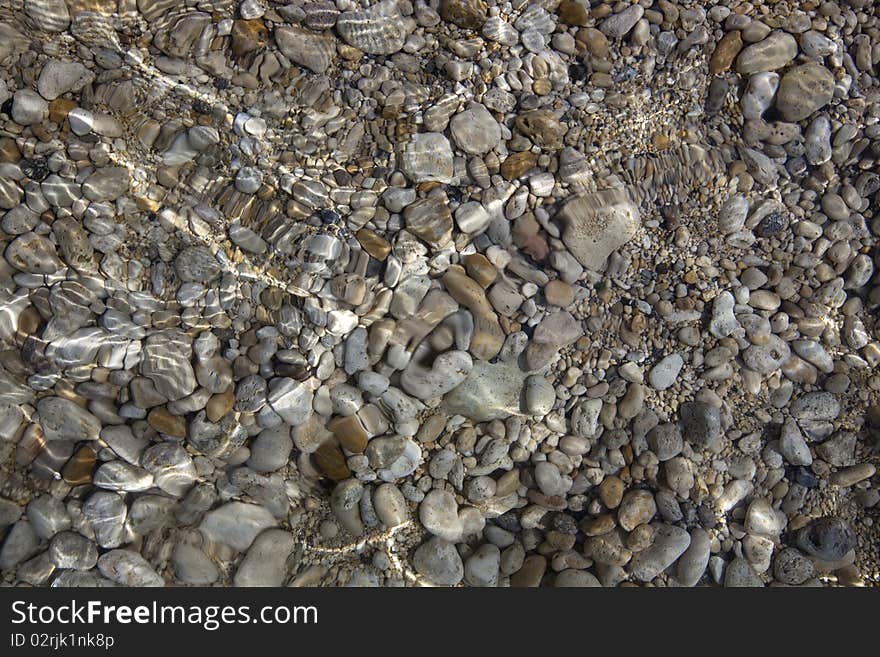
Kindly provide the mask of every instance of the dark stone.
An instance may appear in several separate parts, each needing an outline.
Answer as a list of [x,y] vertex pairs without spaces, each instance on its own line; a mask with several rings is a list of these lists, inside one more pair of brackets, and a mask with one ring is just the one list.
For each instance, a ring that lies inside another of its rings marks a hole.
[[510,511],[501,515],[494,519],[495,524],[508,531],[515,533],[519,532],[521,528],[518,517],[514,512]]
[[774,577],[779,581],[785,584],[796,586],[801,585],[814,574],[814,567],[811,561],[795,548],[786,547],[775,557],[773,569]]
[[564,513],[554,513],[550,519],[549,526],[551,529],[567,535],[575,535],[578,531],[577,521],[572,517]]
[[28,178],[37,182],[41,182],[49,175],[49,171],[44,161],[35,161],[24,159],[18,163],[21,170]]
[[375,277],[379,276],[382,272],[384,263],[376,259],[371,257],[368,261],[365,276],[366,278]]
[[693,444],[700,447],[712,448],[720,441],[722,433],[720,409],[703,402],[693,401],[682,404],[680,408],[680,415],[682,424],[684,439]]
[[797,546],[803,551],[810,555],[825,561],[837,561],[843,558],[848,552],[856,547],[857,543],[855,532],[848,523],[839,518],[826,517],[817,519],[799,531],[797,535]]
[[588,78],[589,72],[586,65],[576,63],[569,66],[569,77],[572,83],[583,82]]
[[819,481],[817,477],[808,469],[802,466],[796,469],[794,478],[797,483],[809,489],[814,489],[818,487]]
[[614,72],[612,77],[615,83],[620,83],[628,81],[638,77],[639,73],[637,69],[629,65],[625,65]]
[[707,529],[715,527],[717,523],[717,519],[714,511],[708,504],[704,503],[697,506],[697,517],[698,515],[700,525],[705,529]]
[[333,225],[339,222],[340,218],[338,214],[335,211],[327,209],[323,209],[318,212],[318,216],[322,223],[326,225]]
[[210,115],[212,112],[212,108],[210,104],[205,101],[201,99],[196,99],[192,105],[193,110],[197,113],[205,115]]
[[780,233],[788,227],[788,220],[786,216],[779,212],[773,212],[762,219],[755,228],[755,232],[759,237],[768,238]]
[[723,106],[724,102],[729,90],[729,83],[723,78],[714,78],[709,86],[706,103],[706,111],[710,113],[718,112]]
[[460,188],[456,186],[449,186],[446,190],[446,194],[449,200],[456,203],[462,203],[465,197],[465,192]]

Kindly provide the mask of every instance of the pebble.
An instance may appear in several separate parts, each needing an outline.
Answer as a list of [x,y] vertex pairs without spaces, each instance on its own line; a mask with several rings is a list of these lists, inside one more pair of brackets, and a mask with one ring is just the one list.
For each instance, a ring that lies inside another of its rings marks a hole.
[[69,569],[83,571],[91,570],[98,562],[98,553],[96,545],[83,536],[70,530],[56,534],[52,539],[49,546],[49,556],[56,569]]
[[737,71],[741,74],[746,75],[766,71],[774,71],[784,67],[795,58],[798,52],[797,42],[793,36],[783,31],[774,31],[760,41],[744,48],[737,59]]
[[455,586],[464,578],[464,564],[454,545],[437,536],[433,536],[417,548],[413,556],[413,566],[418,574],[426,579],[428,583],[437,586]]
[[655,365],[648,373],[648,383],[656,390],[665,390],[669,388],[676,382],[684,364],[683,357],[679,354],[675,353],[666,356]]
[[784,530],[787,520],[784,514],[772,507],[767,499],[763,498],[756,498],[750,504],[746,512],[745,525],[746,531],[751,534],[772,537],[776,537]]
[[831,142],[832,131],[829,119],[825,115],[821,115],[812,120],[805,132],[805,155],[808,162],[812,165],[817,166],[829,161],[833,154]]
[[653,497],[649,491],[631,491],[624,496],[619,506],[617,514],[619,525],[627,531],[631,531],[640,525],[647,523],[651,520],[656,513],[657,507]]
[[250,454],[247,465],[258,472],[266,473],[278,470],[285,466],[288,462],[293,445],[288,426],[284,425],[279,427],[267,428],[261,431],[250,447]]
[[408,520],[409,514],[405,499],[399,488],[395,485],[390,483],[384,483],[377,487],[373,495],[373,505],[380,521],[388,528],[393,528],[403,524]]
[[761,119],[765,112],[772,107],[780,82],[780,75],[771,71],[767,71],[754,74],[750,76],[744,93],[740,101],[743,117],[750,120],[756,120]]
[[306,68],[316,73],[324,73],[330,66],[335,54],[333,42],[322,35],[313,33],[294,27],[282,27],[275,30],[274,35],[280,51],[293,62]]
[[793,419],[789,418],[783,425],[779,443],[780,452],[789,464],[801,466],[808,466],[812,464],[813,459],[808,446],[797,424]]
[[795,548],[786,547],[777,554],[774,560],[773,571],[775,579],[785,584],[796,586],[802,585],[809,579],[814,576],[815,569],[813,563]]
[[62,267],[54,246],[49,240],[32,232],[28,232],[17,237],[9,243],[4,255],[8,263],[20,271],[36,274],[53,274]]
[[689,547],[691,538],[687,531],[675,526],[664,524],[656,524],[654,541],[652,545],[634,556],[629,567],[632,577],[639,581],[646,582],[651,581],[676,562]]
[[510,581],[510,586],[517,588],[531,588],[539,586],[546,571],[547,561],[545,557],[536,554],[528,556],[524,559],[522,567],[511,576]]
[[60,397],[45,397],[36,404],[40,419],[40,424],[47,440],[67,440],[71,441],[96,440],[101,432],[101,421],[82,407],[71,401]]
[[472,418],[476,421],[487,421],[506,417],[520,412],[520,402],[527,374],[516,363],[502,362],[491,364],[481,361],[475,361],[472,370],[464,381],[456,388],[444,397],[443,406],[447,413],[458,414]]
[[791,406],[791,410],[792,416],[798,420],[804,421],[821,420],[832,420],[838,417],[840,410],[840,405],[834,394],[827,392],[809,392],[800,397],[793,402]]
[[95,80],[95,74],[80,63],[63,61],[53,59],[47,62],[41,71],[37,83],[37,90],[44,99],[51,101],[68,92],[78,91]]
[[638,209],[610,190],[606,192],[593,195],[579,196],[567,202],[557,216],[557,220],[564,225],[563,240],[574,256],[584,267],[596,271],[602,271],[610,254],[628,242],[636,233],[640,222]]
[[735,299],[731,293],[725,291],[718,295],[715,299],[712,305],[712,314],[709,326],[709,330],[715,337],[720,338],[726,337],[735,331],[740,326],[733,312],[735,303]]
[[501,138],[501,128],[489,112],[483,105],[476,103],[466,110],[455,115],[450,121],[449,126],[451,134],[457,146],[466,153],[480,155],[487,153],[494,148]]
[[204,552],[197,547],[186,543],[178,543],[172,552],[171,559],[175,574],[183,582],[197,586],[205,586],[215,583],[220,577],[220,573],[218,568]]
[[468,585],[478,587],[496,587],[498,583],[501,555],[499,548],[491,544],[483,544],[474,551],[464,562],[464,580]]
[[280,529],[269,529],[258,535],[251,545],[236,571],[233,580],[234,585],[240,587],[278,587],[283,585],[287,572],[287,562],[296,544],[294,537],[290,532]]
[[433,181],[446,183],[451,182],[453,174],[453,157],[450,143],[444,135],[434,132],[414,134],[412,140],[405,146],[401,155],[401,170],[415,183],[429,182]]
[[826,105],[831,101],[834,90],[834,78],[831,72],[822,65],[815,63],[808,63],[796,67],[787,72],[781,79],[776,99],[776,107],[786,121],[801,121]]
[[655,427],[649,431],[646,437],[648,444],[659,461],[667,461],[676,456],[682,451],[683,445],[683,439],[681,431],[677,424],[669,423],[663,423]]
[[722,434],[721,421],[719,409],[704,402],[693,401],[682,404],[680,410],[684,439],[696,446],[712,450],[719,442]]
[[690,531],[690,544],[678,560],[676,571],[676,579],[682,586],[693,587],[700,581],[706,571],[711,553],[711,539],[706,531],[697,527]]
[[556,394],[551,384],[545,378],[538,376],[529,376],[525,382],[525,406],[528,413],[540,416],[547,415],[553,408],[556,398]]
[[48,112],[48,103],[37,93],[29,89],[19,89],[13,96],[13,100],[11,110],[11,115],[14,121],[21,125],[28,126],[39,122],[45,117]]
[[860,482],[872,478],[876,473],[876,465],[869,463],[863,463],[839,470],[831,475],[830,479],[830,483],[843,488],[856,485]]
[[725,34],[718,43],[709,62],[710,70],[713,74],[723,73],[729,69],[742,48],[743,44],[740,31],[734,30]]
[[240,552],[246,551],[262,531],[275,525],[275,520],[270,512],[263,506],[238,502],[230,502],[207,513],[198,528],[208,540],[226,545]]
[[384,0],[367,10],[342,12],[336,22],[336,30],[345,42],[352,46],[369,54],[378,55],[390,55],[402,49],[407,35],[399,14],[390,7],[394,6],[386,0]]
[[94,533],[96,542],[100,547],[111,548],[120,547],[125,537],[125,524],[128,510],[123,497],[115,492],[99,491],[92,494],[82,507],[83,513],[89,522]]
[[105,553],[98,559],[97,566],[102,575],[123,586],[132,587],[161,587],[165,585],[164,580],[158,575],[150,564],[138,553],[130,550],[116,549]]
[[62,503],[46,494],[31,501],[27,507],[26,514],[34,533],[42,539],[46,540],[50,539],[58,533],[71,528],[71,522]]
[[459,515],[458,505],[453,495],[446,491],[434,489],[428,493],[419,506],[419,519],[427,531],[434,535],[451,542],[457,541],[461,536],[463,528]]
[[741,557],[735,557],[727,566],[724,576],[724,588],[740,587],[755,588],[765,586],[760,577],[746,559]]
[[109,167],[99,168],[87,178],[82,187],[83,195],[91,201],[114,201],[127,192],[130,184],[130,174],[126,167],[121,166]]
[[644,8],[638,4],[630,6],[618,13],[611,15],[602,22],[600,26],[601,31],[606,35],[613,38],[620,38],[625,36],[629,33],[644,14]]

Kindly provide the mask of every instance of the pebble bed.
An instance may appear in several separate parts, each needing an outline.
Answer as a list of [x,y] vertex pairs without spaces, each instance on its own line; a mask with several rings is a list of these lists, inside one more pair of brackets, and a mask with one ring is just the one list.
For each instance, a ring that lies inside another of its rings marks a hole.
[[9,0],[0,11],[0,584],[11,586],[474,586],[486,587],[745,586],[876,586],[880,581],[878,448],[880,443],[880,5],[873,1],[589,0]]

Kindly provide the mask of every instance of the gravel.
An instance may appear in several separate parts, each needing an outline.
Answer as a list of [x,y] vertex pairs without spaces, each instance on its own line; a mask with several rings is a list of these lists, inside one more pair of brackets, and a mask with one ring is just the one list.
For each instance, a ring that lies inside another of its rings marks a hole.
[[479,0],[266,3],[256,0],[194,3],[176,12],[154,0],[86,12],[58,0],[13,2],[0,29],[0,400],[0,584],[7,586],[435,586],[528,587],[877,585],[878,560],[876,448],[880,434],[880,290],[878,4],[869,2],[711,4],[680,0],[485,3]]

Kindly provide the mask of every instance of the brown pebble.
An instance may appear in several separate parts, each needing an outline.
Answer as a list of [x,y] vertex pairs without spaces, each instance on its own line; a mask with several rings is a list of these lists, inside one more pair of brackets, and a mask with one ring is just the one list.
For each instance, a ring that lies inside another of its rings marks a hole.
[[9,137],[0,138],[0,162],[18,162],[21,158],[21,154],[14,140]]
[[148,424],[154,429],[159,432],[172,437],[183,438],[186,436],[186,422],[183,417],[172,415],[165,407],[156,407],[150,411],[147,417]]
[[548,303],[565,308],[571,305],[574,300],[574,288],[560,279],[556,279],[549,282],[544,289],[544,293]]
[[627,547],[634,552],[638,552],[646,549],[653,544],[655,532],[654,528],[648,524],[641,524],[634,528],[627,537],[626,542]]
[[328,429],[336,435],[342,446],[350,452],[357,453],[362,453],[366,448],[369,438],[367,433],[359,419],[355,414],[351,416],[334,418],[326,425]]
[[70,99],[61,97],[63,98],[56,98],[49,103],[49,120],[55,123],[61,124],[65,121],[69,112],[73,109],[77,107],[77,103]]
[[718,74],[729,70],[733,62],[736,58],[742,48],[743,44],[740,31],[735,30],[725,34],[718,43],[710,59],[709,66],[710,72],[714,74]]
[[584,43],[592,56],[599,59],[603,59],[607,58],[610,52],[609,44],[606,35],[597,29],[592,27],[579,29],[576,36],[577,41]]
[[232,410],[235,400],[233,391],[231,389],[225,392],[213,395],[206,404],[206,414],[209,421],[213,422],[217,422]]
[[557,13],[561,22],[566,25],[573,26],[584,26],[588,24],[590,19],[588,8],[590,3],[579,2],[576,0],[562,0],[557,9]]
[[484,288],[488,288],[497,278],[498,272],[494,265],[482,254],[476,253],[465,256],[463,260],[468,276],[479,283]]
[[611,531],[615,528],[616,524],[614,517],[608,513],[594,518],[586,518],[581,521],[580,527],[586,536],[601,536]]
[[607,509],[614,509],[618,507],[622,499],[625,487],[623,481],[619,478],[615,476],[608,476],[603,480],[599,486],[599,492],[600,498]]
[[509,155],[501,165],[500,170],[502,177],[506,180],[511,181],[519,178],[537,165],[538,155],[530,151],[524,151]]
[[67,462],[64,466],[61,473],[65,482],[72,486],[77,486],[91,483],[96,463],[96,453],[90,446],[82,446]]
[[312,456],[315,464],[323,475],[334,481],[340,481],[351,477],[351,472],[347,465],[345,457],[339,446],[331,441],[327,441],[320,446]]
[[265,46],[268,40],[268,31],[261,19],[255,19],[251,20],[234,20],[231,34],[232,38],[232,48],[234,56],[239,57]]
[[510,583],[511,587],[539,587],[547,566],[547,559],[543,556],[534,554],[525,558],[522,567],[510,577]]
[[374,258],[378,260],[383,261],[387,258],[391,250],[391,246],[389,242],[370,229],[363,228],[357,232],[356,236],[358,241],[366,252]]

